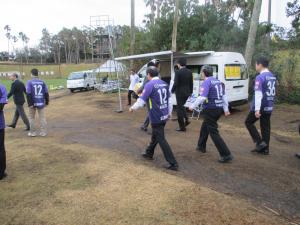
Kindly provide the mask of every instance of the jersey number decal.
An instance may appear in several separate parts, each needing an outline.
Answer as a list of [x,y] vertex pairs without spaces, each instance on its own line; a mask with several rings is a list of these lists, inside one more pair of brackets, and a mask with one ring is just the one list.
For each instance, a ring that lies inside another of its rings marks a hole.
[[275,86],[275,82],[273,81],[269,81],[267,82],[268,90],[266,91],[266,95],[269,96],[275,96],[276,90]]
[[42,85],[34,85],[34,87],[35,95],[39,95],[38,96],[42,95],[42,87],[43,89]]
[[161,105],[167,104],[167,91],[164,87],[163,89],[159,89],[158,92],[160,97],[160,101]]
[[223,89],[222,85],[215,85],[215,87],[217,94],[217,98],[220,99],[222,98],[223,94]]

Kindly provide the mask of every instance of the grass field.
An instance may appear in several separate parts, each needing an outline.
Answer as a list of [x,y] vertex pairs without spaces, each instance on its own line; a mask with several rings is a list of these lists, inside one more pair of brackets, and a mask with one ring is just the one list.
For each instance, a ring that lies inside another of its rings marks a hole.
[[48,71],[50,73],[52,70],[54,73],[54,77],[64,77],[68,76],[71,72],[78,71],[89,70],[95,68],[99,66],[100,65],[95,63],[93,64],[71,64],[51,65],[42,65],[38,64],[34,65],[27,65],[7,64],[0,64],[0,72],[18,71],[22,73],[23,75],[23,71],[26,75],[26,76],[30,75],[30,70],[33,68],[37,68],[40,72],[44,72]]
[[[66,89],[66,83],[67,79],[65,78],[50,78],[46,79],[43,79],[46,83],[50,91],[54,90],[51,88],[54,88],[60,86],[64,86]],[[9,91],[11,86],[11,81],[7,79],[0,79],[0,82],[6,86],[7,91]],[[25,85],[28,79],[23,79],[25,80],[21,80],[25,83]]]

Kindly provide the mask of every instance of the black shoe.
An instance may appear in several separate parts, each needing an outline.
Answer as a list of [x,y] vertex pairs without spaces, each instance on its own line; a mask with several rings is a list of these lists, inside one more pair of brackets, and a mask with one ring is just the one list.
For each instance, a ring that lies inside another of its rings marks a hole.
[[228,155],[228,156],[221,157],[218,161],[221,163],[227,163],[233,160],[233,156],[232,155]]
[[295,157],[300,158],[300,153],[296,153],[298,154],[295,154]]
[[191,122],[190,121],[186,121],[185,123],[185,127],[187,127]]
[[6,126],[14,129],[17,128],[15,127],[17,126],[11,124]]
[[166,167],[165,168],[169,170],[178,171],[178,164],[172,164]]
[[267,149],[264,150],[256,152],[259,154],[265,155],[269,155],[269,150]]
[[256,145],[255,149],[254,149],[250,152],[254,152],[259,153],[266,151],[265,150],[268,146],[264,141],[262,142],[261,143]]
[[7,173],[4,173],[1,177],[0,175],[0,180],[1,180],[7,177]]
[[206,149],[202,148],[198,146],[196,149],[196,151],[203,152],[201,153],[206,153]]
[[153,160],[153,156],[150,155],[146,153],[144,153],[143,152],[142,157],[148,160]]
[[147,128],[143,126],[142,126],[139,128],[143,131],[147,132]]
[[186,130],[186,128],[177,128],[176,131],[179,132],[185,132]]
[[29,131],[31,129],[29,128],[25,128],[24,131]]

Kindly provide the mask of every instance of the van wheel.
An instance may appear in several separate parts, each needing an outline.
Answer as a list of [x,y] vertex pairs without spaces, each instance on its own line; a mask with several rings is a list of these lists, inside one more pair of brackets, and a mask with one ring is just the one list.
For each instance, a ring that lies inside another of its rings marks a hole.
[[90,86],[88,85],[87,84],[86,90],[89,91],[91,90]]
[[74,89],[70,89],[70,92],[73,93],[74,93],[75,90]]

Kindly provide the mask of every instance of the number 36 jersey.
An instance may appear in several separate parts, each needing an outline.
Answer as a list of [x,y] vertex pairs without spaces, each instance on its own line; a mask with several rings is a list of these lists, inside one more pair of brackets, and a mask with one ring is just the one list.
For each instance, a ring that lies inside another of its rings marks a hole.
[[146,102],[149,108],[149,117],[152,124],[159,124],[164,123],[168,119],[169,113],[169,99],[170,95],[169,88],[167,83],[157,78],[153,78],[152,80],[148,82],[145,86],[142,94],[141,99]]
[[45,105],[45,94],[48,93],[48,89],[44,81],[37,79],[34,78],[34,79],[28,81],[26,87],[26,93],[31,95],[31,97],[33,102],[33,106],[39,108],[43,108]]
[[[264,72],[260,74],[256,77],[254,87],[254,91],[260,91],[262,92],[261,111],[268,113],[270,113],[273,111],[273,107],[275,99],[276,91],[276,78],[272,73],[268,71],[269,72]],[[255,94],[251,103],[251,111],[255,111]]]

